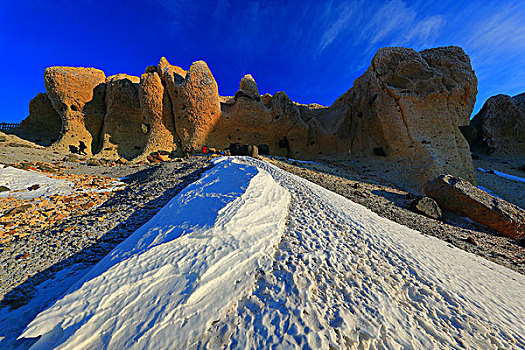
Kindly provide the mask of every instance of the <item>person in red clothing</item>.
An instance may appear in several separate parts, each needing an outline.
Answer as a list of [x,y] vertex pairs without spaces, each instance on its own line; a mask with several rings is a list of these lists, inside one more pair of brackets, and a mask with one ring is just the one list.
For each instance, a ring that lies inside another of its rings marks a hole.
[[208,150],[207,146],[203,146],[202,149],[202,153],[206,154]]

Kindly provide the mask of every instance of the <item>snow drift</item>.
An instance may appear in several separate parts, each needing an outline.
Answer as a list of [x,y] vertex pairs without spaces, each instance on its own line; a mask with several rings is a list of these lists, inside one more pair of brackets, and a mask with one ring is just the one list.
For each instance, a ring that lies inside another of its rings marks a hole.
[[524,348],[525,276],[383,218],[363,207],[325,189],[261,161],[245,158],[242,165],[228,157],[206,173],[204,177],[179,194],[148,223],[119,246],[65,296],[35,318],[21,336],[34,337],[44,334],[34,348],[133,348],[176,349],[199,348],[217,349],[272,348],[447,349]]
[[182,348],[196,339],[216,320],[220,319],[229,308],[253,287],[256,272],[267,267],[281,236],[290,196],[287,191],[276,183],[269,174],[252,166],[239,164],[230,159],[220,163],[174,198],[147,223],[116,248],[69,291],[67,295],[36,317],[20,337],[35,337],[43,335],[33,348],[48,348],[71,349],[85,348],[144,349]]

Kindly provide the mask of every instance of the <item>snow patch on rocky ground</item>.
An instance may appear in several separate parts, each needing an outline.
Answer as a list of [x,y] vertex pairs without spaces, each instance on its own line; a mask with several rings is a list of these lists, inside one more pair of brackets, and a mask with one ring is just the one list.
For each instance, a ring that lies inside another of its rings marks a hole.
[[[111,181],[109,187],[100,189],[94,188],[87,189],[83,188],[75,190],[75,181],[71,181],[66,179],[60,179],[52,177],[37,171],[29,170],[24,170],[8,166],[0,165],[0,186],[6,186],[10,191],[0,192],[0,198],[5,197],[14,197],[26,200],[30,200],[42,197],[49,197],[55,195],[67,196],[73,193],[94,192],[102,193],[105,192],[111,192],[126,185],[123,181]],[[34,185],[40,186],[34,190],[27,189]]]
[[284,237],[276,253],[272,272],[259,277],[254,292],[240,303],[226,318],[221,320],[196,347],[219,348],[295,348],[334,349],[345,348],[376,349],[380,348],[397,349],[503,348],[510,349],[525,347],[525,327],[523,321],[525,302],[521,296],[525,286],[525,276],[449,245],[443,241],[430,237],[380,217],[364,207],[305,180],[259,161],[245,160],[271,173],[275,180],[290,191],[292,198]]
[[[36,171],[16,169],[17,168],[0,165],[0,186],[7,186],[11,191],[0,192],[0,197],[7,197],[11,196],[26,200],[32,199],[44,196],[48,197],[52,195],[67,195],[73,192],[74,182],[63,179],[57,179],[49,177],[42,173]],[[33,185],[40,185],[38,189],[30,191],[26,190]]]
[[477,170],[487,173],[493,173],[498,176],[499,176],[508,180],[525,183],[525,178],[520,177],[518,176],[512,175],[498,171],[499,170],[488,170],[481,168],[477,168]]

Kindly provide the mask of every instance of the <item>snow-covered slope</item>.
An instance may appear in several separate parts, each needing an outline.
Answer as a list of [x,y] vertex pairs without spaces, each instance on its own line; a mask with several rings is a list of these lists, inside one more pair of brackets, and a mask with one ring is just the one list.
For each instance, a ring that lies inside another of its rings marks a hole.
[[63,349],[138,349],[151,348],[155,349],[182,348],[196,339],[215,321],[220,319],[230,306],[253,288],[256,272],[267,268],[281,237],[290,196],[287,191],[276,183],[269,174],[248,165],[237,164],[231,160],[225,160],[209,171],[199,180],[184,190],[157,213],[155,217],[116,248],[69,291],[67,295],[37,317],[25,330],[21,337],[34,337],[45,335],[35,344],[34,349],[58,348]]
[[521,349],[525,347],[525,301],[522,294],[525,289],[525,276],[479,257],[453,247],[445,242],[422,234],[380,217],[366,208],[305,180],[262,162],[247,159],[246,161],[267,171],[282,185],[290,191],[292,198],[284,237],[276,253],[273,272],[260,277],[253,293],[242,301],[239,306],[209,332],[207,339],[199,342],[196,347],[219,348],[291,348],[336,349],[341,348],[386,349]]
[[200,180],[179,194],[147,224],[135,233],[98,265],[64,297],[38,316],[26,329],[21,336],[30,337],[46,334],[35,346],[48,349],[59,343],[59,348],[154,348],[158,349],[217,348],[290,348],[335,349],[340,348],[437,349],[460,348],[482,349],[499,348],[525,348],[525,302],[523,298],[525,276],[380,217],[367,209],[325,189],[260,161],[246,158],[243,165],[229,159],[221,162]]

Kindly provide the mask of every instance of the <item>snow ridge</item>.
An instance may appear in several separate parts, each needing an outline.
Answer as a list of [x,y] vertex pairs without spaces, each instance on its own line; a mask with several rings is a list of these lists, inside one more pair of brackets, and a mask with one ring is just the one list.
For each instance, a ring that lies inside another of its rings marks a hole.
[[301,178],[263,162],[246,158],[247,163],[265,170],[290,191],[292,198],[284,236],[276,252],[273,270],[259,277],[254,292],[211,329],[208,335],[196,348],[249,349],[261,348],[366,349],[487,349],[492,348],[519,349],[525,347],[525,326],[523,322],[525,306],[522,293],[525,288],[525,276],[474,255],[453,247],[438,239],[430,237],[380,217],[364,207]]
[[231,158],[220,162],[200,179],[176,196],[147,223],[116,248],[98,264],[61,299],[48,309],[38,315],[28,326],[20,337],[43,337],[34,345],[34,349],[81,349],[144,349],[187,348],[253,288],[256,274],[269,268],[276,247],[281,239],[290,199],[289,192],[276,183],[268,173],[246,164],[240,164]]

